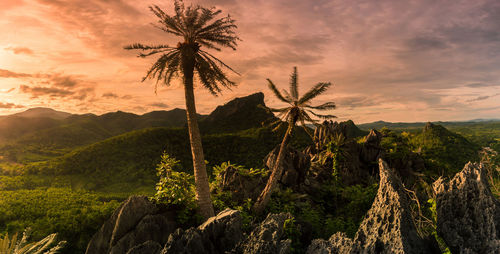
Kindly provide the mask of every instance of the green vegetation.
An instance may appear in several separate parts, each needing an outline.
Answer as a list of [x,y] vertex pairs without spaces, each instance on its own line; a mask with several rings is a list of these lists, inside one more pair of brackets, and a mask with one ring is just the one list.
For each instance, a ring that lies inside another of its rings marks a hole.
[[30,227],[24,231],[24,232],[22,237],[18,239],[18,233],[15,233],[10,240],[8,233],[2,239],[0,236],[0,253],[5,254],[53,254],[58,253],[63,247],[66,243],[65,241],[56,242],[57,234],[53,234],[49,235],[38,242],[28,243],[27,242],[30,236],[31,231]]
[[327,102],[317,106],[310,105],[312,100],[326,91],[331,85],[330,81],[326,83],[322,82],[318,83],[301,97],[299,97],[298,86],[298,76],[297,69],[295,66],[290,78],[290,91],[283,90],[283,94],[279,91],[273,82],[267,78],[269,88],[279,100],[287,104],[286,107],[278,109],[268,109],[277,113],[278,118],[275,122],[278,128],[282,125],[287,125],[287,129],[282,140],[278,154],[266,186],[258,198],[253,208],[257,214],[262,213],[267,205],[282,173],[282,169],[281,164],[285,156],[285,150],[288,144],[291,135],[297,123],[301,125],[306,132],[310,132],[305,123],[318,124],[318,120],[315,120],[312,116],[319,118],[326,119],[336,118],[335,116],[315,113],[317,110],[321,111],[334,109],[337,106],[332,102]]
[[118,200],[122,200],[126,197],[115,197],[104,194],[92,193],[85,191],[76,191],[66,188],[40,188],[32,190],[0,191],[0,232],[4,233],[9,232],[18,232],[30,226],[33,230],[33,240],[41,240],[46,235],[58,232],[61,238],[69,242],[66,248],[66,253],[78,253],[85,249],[87,243],[90,238],[97,230],[103,222],[119,204]]
[[196,203],[195,195],[194,177],[188,173],[182,172],[179,161],[165,153],[161,157],[161,161],[157,167],[157,176],[159,176],[159,181],[156,185],[156,192],[152,199],[158,204],[161,204],[166,206],[173,207],[177,210],[177,221],[184,225],[191,221],[197,222],[197,220],[192,218],[196,216],[196,210],[198,207]]
[[[69,241],[63,253],[82,253],[89,239],[122,201],[132,194],[142,194],[153,197],[158,203],[177,210],[177,220],[186,226],[198,224],[200,218],[191,219],[195,212],[193,171],[187,130],[181,126],[174,128],[161,127],[167,123],[153,113],[140,116],[119,112],[98,116],[72,116],[73,120],[50,120],[55,126],[26,133],[19,138],[9,137],[13,142],[4,144],[0,150],[0,229],[0,235],[12,234],[28,227],[34,228],[33,240],[37,241],[52,233],[59,233],[59,239]],[[269,171],[264,168],[263,158],[279,144],[287,128],[282,126],[275,131],[261,125],[276,119],[262,111],[256,114],[258,124],[241,125],[241,121],[232,125],[234,115],[251,115],[252,110],[264,102],[257,96],[244,102],[252,104],[231,103],[232,107],[238,107],[238,111],[222,108],[203,121],[201,126],[214,207],[217,212],[227,208],[240,210],[246,231],[263,218],[250,211],[256,200],[235,200],[235,194],[218,188],[222,182],[218,175],[229,167],[234,167],[241,176],[258,179],[268,177]],[[330,140],[319,155],[332,164],[331,179],[321,185],[320,190],[311,195],[288,189],[277,191],[272,195],[266,212],[290,212],[294,218],[286,222],[285,232],[292,240],[293,252],[300,253],[312,238],[327,238],[335,232],[342,231],[353,237],[364,215],[371,205],[377,189],[372,178],[366,185],[343,185],[335,170],[344,159],[343,139],[339,135],[338,139]],[[449,130],[434,124],[425,130],[417,129],[382,129],[382,145],[389,160],[406,161],[420,155],[425,165],[424,179],[429,182],[443,174],[449,176],[462,169],[467,160],[482,160],[488,167],[492,190],[495,195],[500,195],[500,179],[498,175],[500,143],[500,127],[498,123],[487,122],[464,125],[447,126]],[[297,149],[303,149],[311,144],[311,139],[303,128],[295,127],[289,145]],[[423,203],[422,209],[425,216],[431,219],[430,205]],[[360,130],[348,138],[356,138],[358,143],[364,143]],[[89,138],[81,143],[73,143],[72,137]],[[133,121],[133,127],[118,127],[126,121]],[[482,147],[488,147],[481,155],[477,153]],[[224,125],[220,132],[212,126]],[[82,131],[86,129],[95,131],[96,135]],[[161,126],[142,130],[141,127]],[[164,151],[169,157],[162,156]]]
[[479,153],[480,147],[461,136],[448,130],[440,125],[427,124],[421,133],[413,135],[408,139],[415,152],[420,152],[422,156],[426,161],[426,168],[440,175],[451,175],[456,173],[461,170],[468,161],[479,161]]

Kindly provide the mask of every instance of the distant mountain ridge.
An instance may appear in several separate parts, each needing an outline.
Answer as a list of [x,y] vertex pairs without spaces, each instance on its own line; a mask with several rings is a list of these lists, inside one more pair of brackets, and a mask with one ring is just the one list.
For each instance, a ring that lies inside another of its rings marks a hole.
[[[37,156],[43,151],[51,150],[56,153],[49,156],[65,154],[67,150],[101,141],[108,138],[137,130],[154,127],[177,128],[184,128],[186,124],[186,110],[177,108],[169,111],[155,111],[139,115],[120,111],[107,113],[102,115],[86,114],[71,114],[48,109],[28,110],[24,112],[0,118],[0,156],[8,151],[11,155],[10,158],[16,158],[24,163],[45,160],[47,156]],[[247,96],[233,99],[224,105],[219,106],[208,116],[198,115],[202,133],[215,133],[234,132],[263,126],[264,122],[276,119],[274,115],[265,109],[264,96],[261,92]],[[24,158],[18,158],[12,154],[23,154]],[[36,154],[28,159],[25,154]],[[38,118],[34,112],[40,113]],[[64,119],[54,119],[64,117]]]
[[[357,126],[361,129],[365,130],[376,129],[380,129],[384,127],[391,129],[410,128],[422,128],[429,122],[393,122],[379,121],[375,121],[375,122],[359,124]],[[446,127],[451,126],[464,125],[480,123],[489,122],[500,122],[500,119],[472,119],[474,120],[462,121],[435,121],[430,123],[442,125]]]
[[25,111],[18,113],[16,113],[9,116],[13,116],[29,118],[49,118],[59,120],[67,118],[73,114],[65,112],[55,110],[50,108],[41,107],[37,107],[35,108],[31,108]]

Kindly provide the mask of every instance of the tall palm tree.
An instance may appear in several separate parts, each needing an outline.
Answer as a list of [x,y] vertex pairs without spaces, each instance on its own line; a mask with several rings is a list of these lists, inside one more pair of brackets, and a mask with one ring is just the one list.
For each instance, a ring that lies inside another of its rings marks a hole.
[[206,218],[214,215],[204,157],[201,138],[197,120],[193,82],[194,73],[198,75],[199,82],[214,95],[221,92],[220,85],[227,88],[237,85],[228,79],[222,68],[226,68],[236,73],[233,69],[208,52],[200,48],[204,47],[220,51],[222,47],[228,47],[235,50],[239,39],[234,31],[237,27],[234,20],[230,16],[217,18],[221,11],[214,8],[209,9],[199,6],[190,6],[186,8],[181,0],[174,1],[175,15],[169,15],[156,5],[150,6],[150,10],[159,18],[156,27],[167,33],[182,37],[183,41],[179,42],[175,48],[164,44],[156,45],[145,45],[137,43],[124,47],[128,50],[142,50],[138,57],[145,57],[157,54],[162,54],[149,70],[143,80],[148,78],[156,79],[155,93],[159,82],[169,86],[172,79],[181,75],[183,80],[187,113],[187,118],[196,186],[196,195],[201,215]]
[[297,68],[294,67],[290,80],[290,93],[283,89],[283,94],[279,91],[271,80],[267,79],[269,88],[279,100],[290,105],[279,109],[271,109],[271,111],[276,112],[279,118],[276,129],[284,124],[288,124],[288,126],[281,144],[276,162],[273,167],[271,175],[264,189],[261,193],[254,206],[253,210],[258,214],[262,213],[270,199],[272,192],[275,188],[278,180],[282,174],[282,167],[279,167],[285,155],[285,150],[293,129],[297,123],[300,123],[305,130],[309,133],[308,127],[306,126],[306,122],[312,123],[317,125],[318,121],[312,118],[311,115],[318,118],[327,119],[336,118],[332,115],[318,114],[312,110],[327,110],[336,108],[334,102],[327,102],[317,106],[310,106],[311,100],[323,93],[331,86],[331,83],[318,83],[301,97],[299,97],[298,86],[298,79]]

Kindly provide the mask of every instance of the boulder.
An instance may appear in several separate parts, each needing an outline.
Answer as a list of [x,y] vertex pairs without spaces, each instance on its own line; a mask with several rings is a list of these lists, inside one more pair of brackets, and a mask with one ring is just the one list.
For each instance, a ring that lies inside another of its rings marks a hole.
[[251,254],[255,253],[266,254],[286,254],[291,252],[291,239],[284,239],[284,227],[285,221],[293,217],[287,213],[281,213],[279,214],[269,214],[264,221],[253,230],[248,238],[239,245],[233,253],[238,253]]
[[379,162],[380,180],[378,192],[373,204],[361,224],[353,240],[348,238],[343,234],[338,233],[333,235],[329,240],[314,240],[308,248],[307,253],[416,253],[432,253],[435,251],[430,248],[431,244],[419,237],[415,228],[410,211],[410,202],[405,192],[403,184],[393,170],[389,168],[385,162],[380,159]]
[[433,185],[436,196],[437,228],[438,233],[444,240],[453,253],[500,253],[500,201],[494,197],[490,190],[485,171],[482,164],[473,163],[469,163],[465,165],[462,171],[458,173],[448,182],[441,178],[436,181]]
[[192,253],[207,254],[224,253],[232,250],[241,240],[243,238],[243,234],[241,230],[242,221],[240,211],[227,209],[215,216],[210,218],[197,228],[191,228],[186,230],[178,229],[172,234],[169,237],[161,253],[164,254],[176,253],[184,254]]
[[169,234],[175,230],[176,224],[173,218],[173,214],[167,213],[160,214],[158,208],[144,196],[131,196],[115,210],[111,217],[107,220],[96,234],[92,238],[87,247],[86,254],[100,254],[105,253],[122,254],[126,253],[135,247],[149,241],[155,242],[161,246],[165,243]]

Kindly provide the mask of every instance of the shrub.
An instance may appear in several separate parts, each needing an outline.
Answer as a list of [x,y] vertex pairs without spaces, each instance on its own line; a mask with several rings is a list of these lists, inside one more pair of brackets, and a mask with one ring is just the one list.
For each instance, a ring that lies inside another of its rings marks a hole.
[[194,177],[188,173],[182,172],[179,161],[164,152],[161,158],[161,160],[156,169],[157,174],[160,178],[158,183],[156,185],[156,193],[152,199],[157,203],[171,206],[178,209],[177,216],[178,223],[184,224],[189,222],[195,214],[195,210],[197,209],[197,205],[195,195]]

